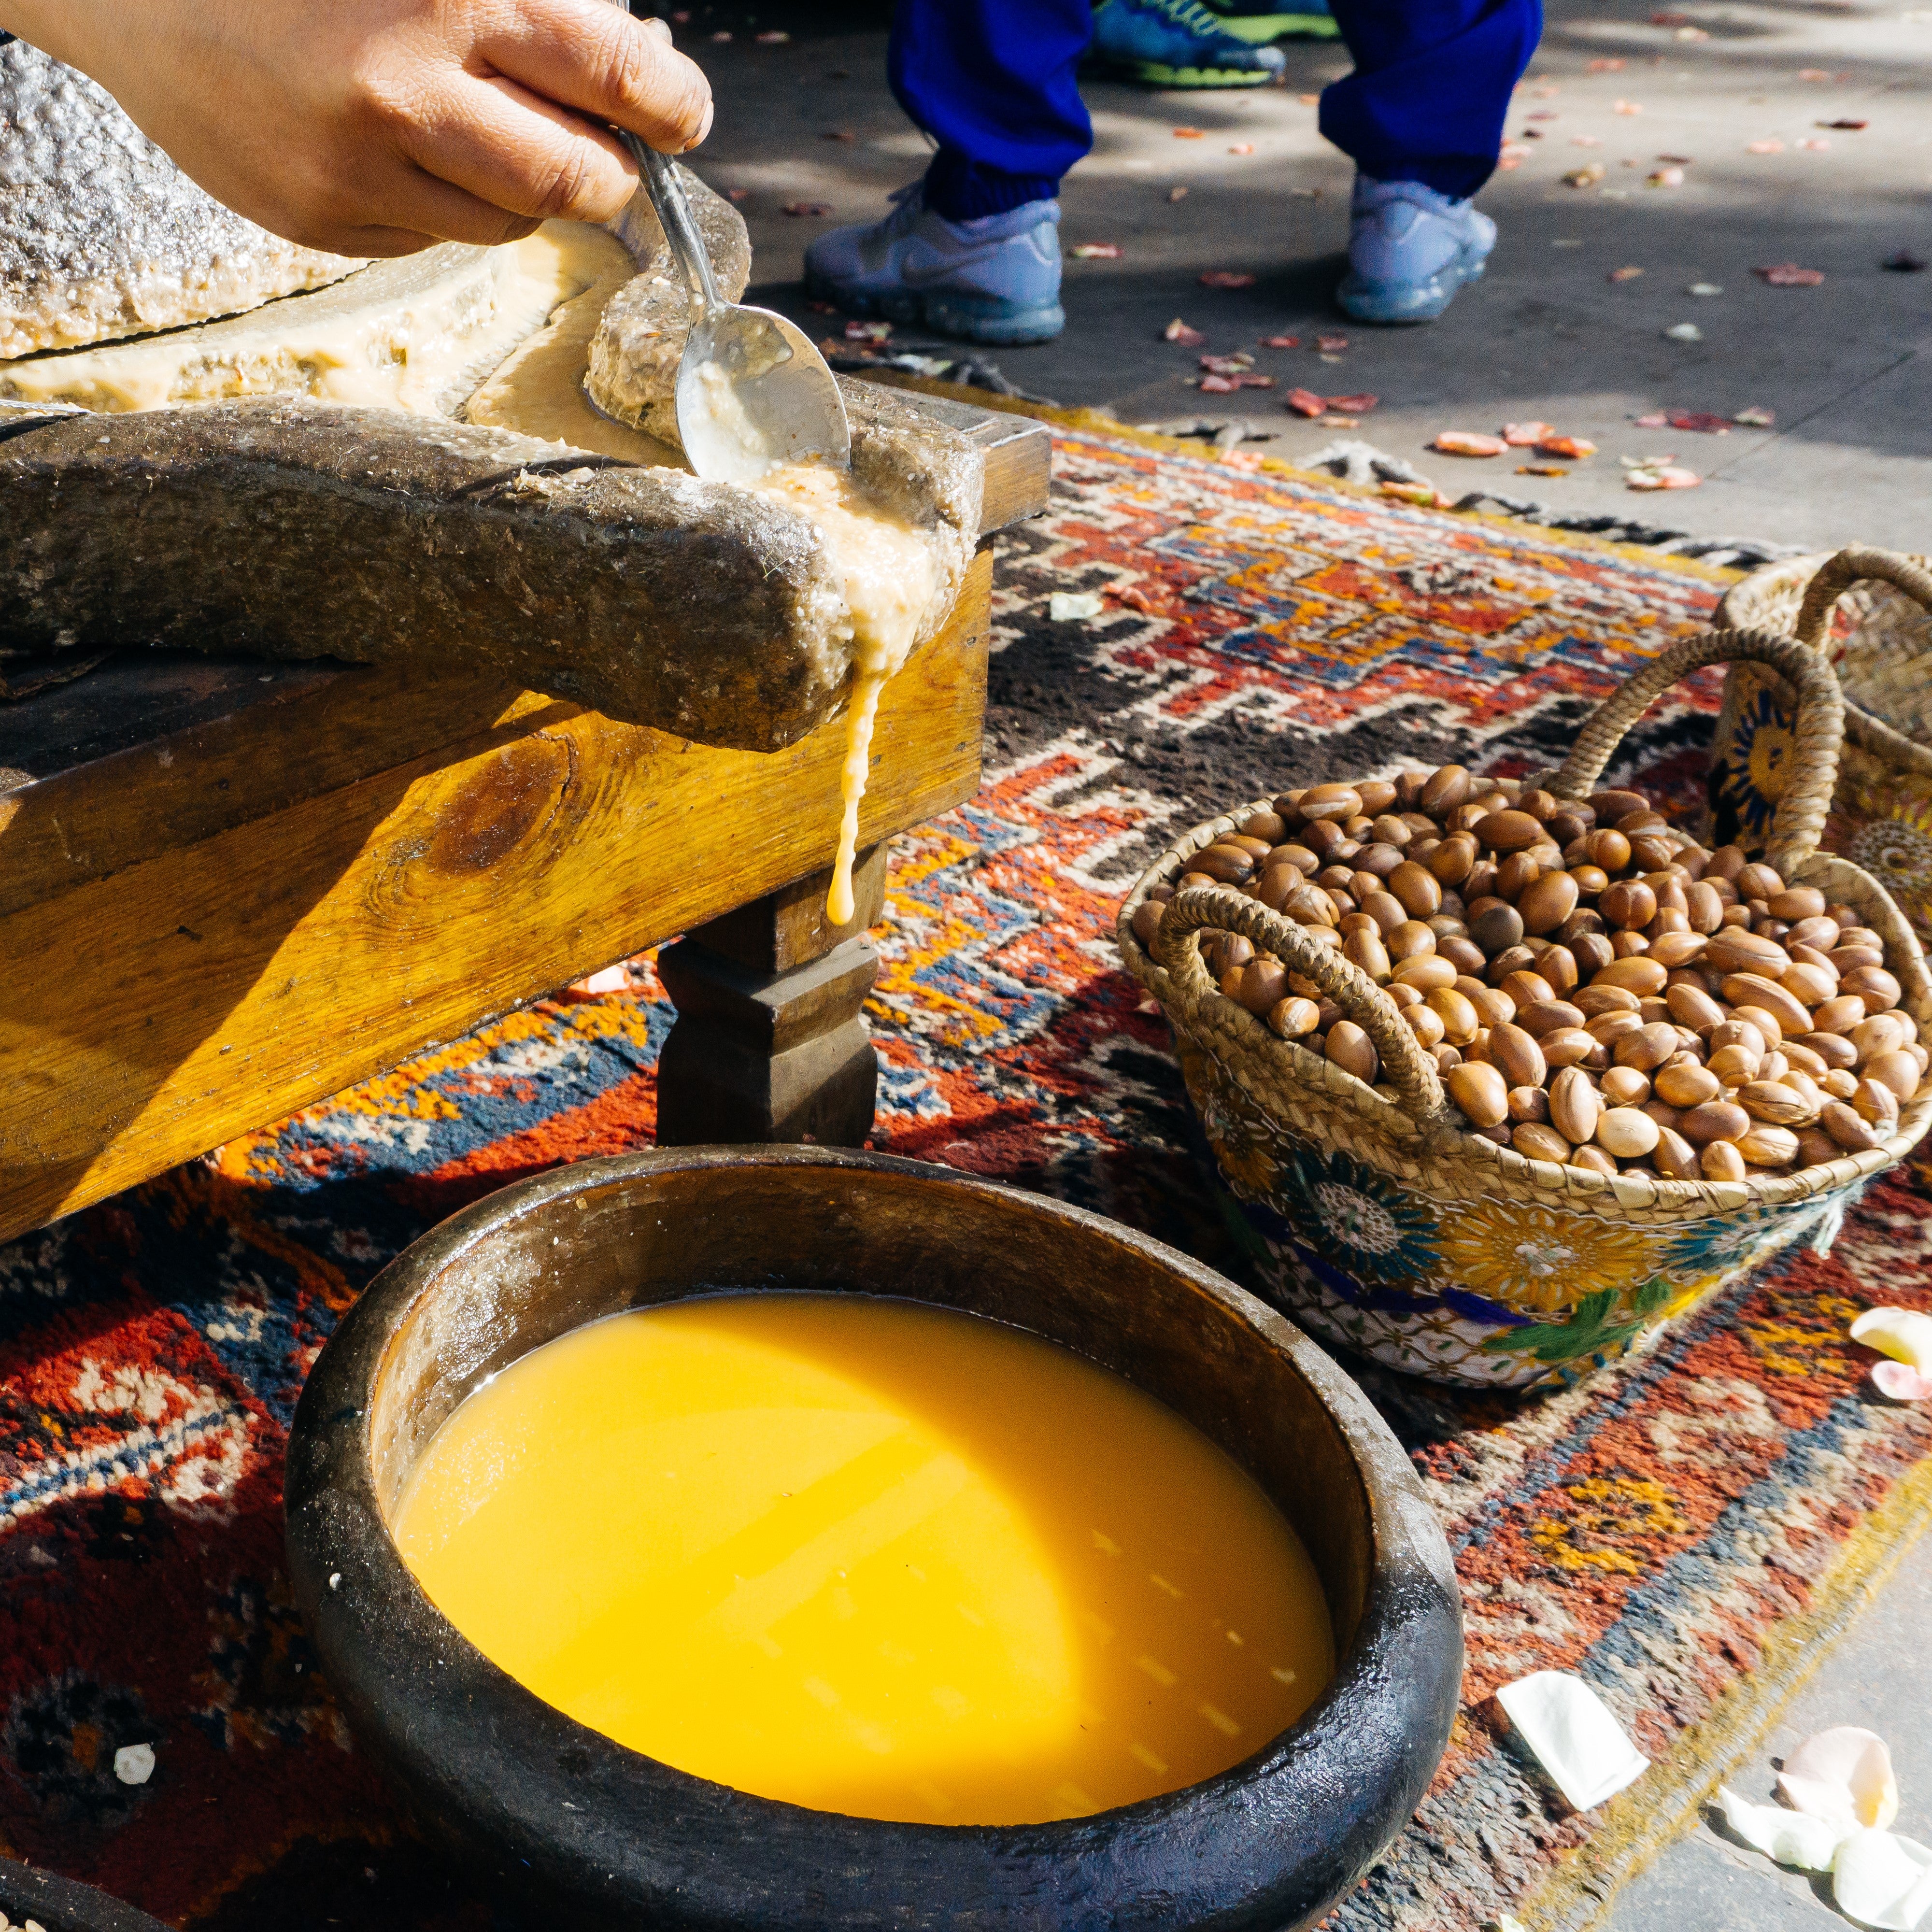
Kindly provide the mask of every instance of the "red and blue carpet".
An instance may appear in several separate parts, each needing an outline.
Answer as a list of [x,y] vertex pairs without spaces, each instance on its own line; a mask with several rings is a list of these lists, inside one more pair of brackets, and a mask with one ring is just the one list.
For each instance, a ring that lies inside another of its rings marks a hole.
[[[491,1926],[491,1906],[414,1838],[346,1734],[292,1610],[281,1558],[281,1445],[304,1373],[339,1316],[384,1262],[454,1207],[524,1173],[652,1140],[655,1056],[671,1016],[647,958],[623,993],[545,1004],[0,1251],[0,1850],[102,1886],[182,1927],[451,1932]],[[877,1145],[1062,1195],[1234,1268],[1189,1142],[1183,1094],[1161,1022],[1114,961],[1111,920],[1123,889],[1175,826],[1268,789],[1454,754],[1517,770],[1552,762],[1586,712],[1638,660],[1706,620],[1723,582],[1717,574],[1524,526],[1426,512],[1280,470],[1235,469],[1124,436],[1064,432],[1051,514],[1004,540],[985,789],[898,848],[872,1022],[886,1064]],[[1536,1398],[1462,1396],[1362,1372],[1433,1492],[1462,1564],[1471,1655],[1466,1712],[1430,1799],[1334,1922],[1355,1932],[1468,1932],[1532,1899],[1538,1928],[1577,1923],[1732,1751],[1926,1503],[1932,1418],[1872,1397],[1846,1321],[1876,1298],[1932,1309],[1932,1205],[1917,1178],[1900,1174],[1866,1196],[1829,1259],[1792,1257],[1583,1388]],[[1499,1682],[1545,1666],[1579,1670],[1598,1685],[1658,1764],[1606,1814],[1570,1816],[1500,1741],[1488,1696]],[[1690,801],[1717,700],[1708,680],[1682,690],[1646,725],[1631,771]],[[1053,622],[1052,592],[1100,592],[1099,618]],[[154,1774],[136,1786],[116,1777],[118,1748],[152,1743]]]

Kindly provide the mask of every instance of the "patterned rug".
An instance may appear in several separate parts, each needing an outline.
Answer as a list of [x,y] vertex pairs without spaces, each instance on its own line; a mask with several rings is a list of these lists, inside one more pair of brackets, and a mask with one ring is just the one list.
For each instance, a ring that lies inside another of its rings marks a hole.
[[[281,1558],[281,1447],[304,1373],[342,1312],[389,1257],[463,1202],[559,1161],[648,1144],[654,1130],[653,1063],[671,1014],[647,956],[618,994],[560,997],[0,1251],[0,1850],[98,1883],[182,1927],[470,1932],[502,1922],[408,1831],[344,1730],[291,1607]],[[1701,626],[1724,581],[1715,573],[1524,526],[1429,513],[1272,467],[1240,468],[1073,427],[1061,434],[1052,514],[1002,541],[986,784],[977,799],[899,844],[872,1018],[886,1065],[877,1146],[1040,1189],[1117,1216],[1232,1269],[1160,1021],[1114,962],[1111,920],[1124,888],[1174,826],[1268,789],[1454,754],[1519,770],[1554,760],[1588,709],[1640,658]],[[1465,1717],[1422,1814],[1330,1923],[1350,1932],[1469,1932],[1509,1909],[1537,1931],[1579,1922],[1727,1750],[1744,1747],[1773,1689],[1923,1503],[1932,1417],[1874,1401],[1845,1325],[1874,1296],[1932,1308],[1932,1203],[1910,1177],[1870,1192],[1829,1259],[1794,1258],[1586,1388],[1538,1399],[1454,1396],[1372,1370],[1363,1378],[1425,1475],[1462,1564],[1472,1662]],[[1570,1817],[1499,1740],[1488,1695],[1499,1682],[1544,1666],[1582,1670],[1660,1762],[1607,1813]],[[1652,716],[1624,772],[1694,800],[1718,692],[1707,676]],[[1054,621],[1052,592],[1098,591],[1100,616]],[[152,1744],[152,1778],[122,1783],[116,1750]]]

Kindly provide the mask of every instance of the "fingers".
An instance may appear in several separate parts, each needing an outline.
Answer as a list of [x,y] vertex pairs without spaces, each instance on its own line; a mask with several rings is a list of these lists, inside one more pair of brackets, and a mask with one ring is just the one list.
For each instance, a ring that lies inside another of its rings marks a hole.
[[[631,201],[638,186],[637,170],[614,135],[504,78],[452,75],[435,102],[420,107],[408,130],[404,152],[418,168],[460,194],[461,200],[491,208],[500,229],[507,216],[602,223],[614,219]],[[470,211],[451,203],[451,214],[472,219]]]
[[611,122],[636,134],[661,152],[678,154],[698,145],[710,131],[713,110],[709,84],[701,70],[670,46],[669,31],[662,21],[637,20],[603,0],[514,0],[477,22],[476,53],[505,75],[533,92],[598,121]]

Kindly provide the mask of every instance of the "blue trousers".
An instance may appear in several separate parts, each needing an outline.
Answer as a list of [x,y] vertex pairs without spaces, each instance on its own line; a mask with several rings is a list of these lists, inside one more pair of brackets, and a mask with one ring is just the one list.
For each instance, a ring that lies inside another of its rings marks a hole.
[[[925,184],[927,204],[949,219],[991,215],[1057,193],[1060,179],[1092,146],[1091,125],[1077,86],[1078,68],[1091,37],[1092,0],[897,0],[889,52],[890,81],[902,108],[938,145]],[[1323,92],[1319,130],[1372,178],[1414,180],[1459,200],[1474,194],[1496,168],[1511,92],[1534,51],[1542,31],[1541,0],[1330,0],[1331,9],[1356,69]]]

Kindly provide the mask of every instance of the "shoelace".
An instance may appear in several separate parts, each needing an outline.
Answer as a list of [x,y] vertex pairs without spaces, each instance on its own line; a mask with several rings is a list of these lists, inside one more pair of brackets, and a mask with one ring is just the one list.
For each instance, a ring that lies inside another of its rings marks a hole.
[[1138,10],[1157,14],[1180,29],[1198,38],[1216,40],[1228,38],[1217,16],[1197,0],[1130,0]]

